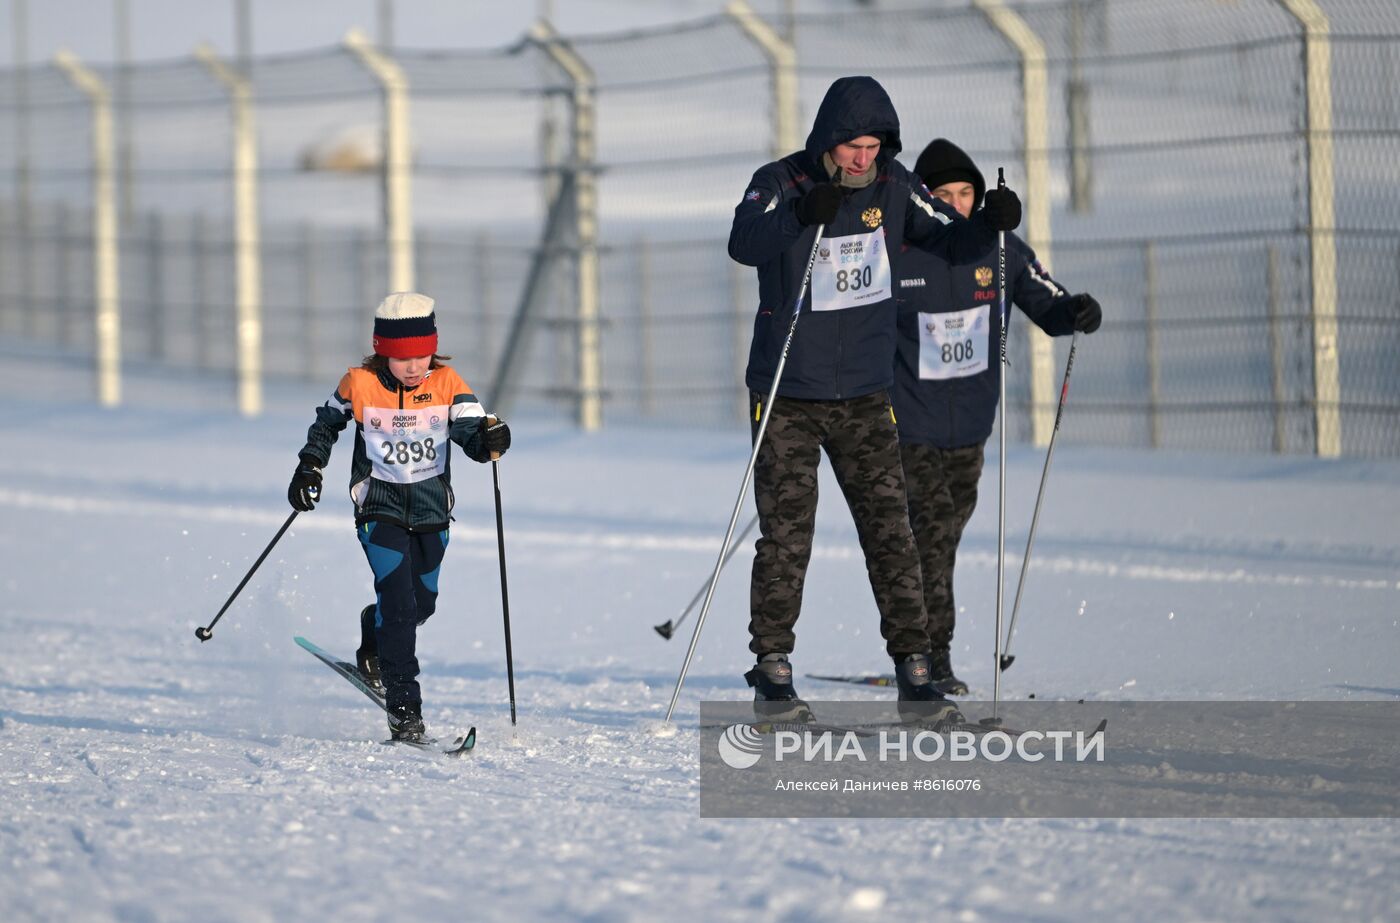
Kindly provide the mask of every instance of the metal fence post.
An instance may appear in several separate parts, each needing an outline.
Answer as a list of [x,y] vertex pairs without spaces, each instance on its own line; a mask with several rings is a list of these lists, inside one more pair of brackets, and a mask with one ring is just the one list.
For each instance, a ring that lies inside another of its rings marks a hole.
[[650,417],[656,410],[656,394],[654,323],[651,303],[652,295],[651,247],[648,237],[639,237],[635,245],[636,261],[636,285],[638,296],[638,331],[639,339],[640,386],[639,414]]
[[[1047,270],[1051,270],[1051,217],[1049,169],[1047,56],[1043,43],[1022,17],[998,0],[973,0],[975,6],[1020,55],[1023,99],[1023,132],[1026,187],[1022,194],[1028,216],[1023,235]],[[1053,431],[1056,402],[1055,365],[1052,340],[1042,330],[1026,325],[1031,357],[1030,394],[1032,441],[1037,446],[1047,445]]]
[[1071,0],[1069,11],[1070,27],[1069,45],[1070,55],[1070,73],[1066,89],[1066,98],[1069,134],[1071,207],[1075,213],[1091,212],[1093,205],[1091,150],[1090,143],[1089,87],[1083,78],[1082,67],[1085,24],[1084,0]]
[[1315,451],[1319,457],[1336,457],[1341,454],[1340,397],[1337,311],[1330,35],[1330,20],[1316,0],[1277,0],[1303,26],[1306,85],[1309,210],[1309,241],[1311,254],[1314,396],[1316,427]]
[[388,287],[390,291],[415,291],[415,271],[413,259],[413,226],[411,214],[411,153],[408,84],[402,70],[397,63],[374,48],[360,30],[351,30],[344,39],[345,45],[381,84],[383,96],[383,157],[381,166],[383,215],[388,257]]
[[164,238],[162,231],[162,217],[160,212],[152,211],[146,218],[146,251],[148,346],[150,357],[157,360],[164,359],[166,327],[163,266]]
[[1143,242],[1143,258],[1146,368],[1148,376],[1148,409],[1150,446],[1158,449],[1161,445],[1160,392],[1160,358],[1157,340],[1157,280],[1155,247],[1151,239]]
[[1273,447],[1275,452],[1281,454],[1286,451],[1285,379],[1281,324],[1282,285],[1280,261],[1277,245],[1271,243],[1266,246],[1266,281],[1268,300],[1268,317],[1273,405]]
[[[30,132],[31,104],[29,89],[28,39],[29,33],[27,0],[12,0],[13,64],[15,169],[15,242],[12,252],[15,262],[15,276],[18,282],[18,296],[15,300],[16,326],[21,330],[32,329],[34,285],[32,276],[33,224],[33,208],[29,136]],[[0,315],[0,326],[6,319]]]
[[257,146],[250,81],[246,75],[220,61],[209,45],[199,45],[194,55],[230,93],[232,113],[233,145],[232,182],[234,205],[234,228],[237,367],[239,411],[245,416],[256,416],[262,412],[262,316],[261,251],[257,196],[258,169]]
[[797,56],[793,44],[759,16],[746,0],[731,0],[724,10],[767,57],[771,71],[772,97],[772,156],[777,159],[797,150],[801,145],[798,123],[798,97]]
[[113,170],[113,130],[110,92],[98,76],[82,64],[71,52],[61,51],[55,57],[55,63],[78,89],[89,97],[92,106],[93,206],[93,225],[96,356],[96,372],[99,402],[105,406],[116,406],[121,398],[120,343],[120,316],[116,203]]
[[433,277],[431,254],[431,243],[427,229],[415,229],[413,248],[413,264],[415,268],[415,283],[426,293],[433,293],[435,289],[435,281]]
[[7,201],[0,199],[0,333],[8,333],[17,321],[18,317],[12,317],[17,299],[11,296],[7,282],[16,276],[11,269],[11,263],[15,260],[11,250],[14,246],[13,214],[14,210]]
[[573,211],[577,251],[576,261],[577,311],[577,422],[584,431],[595,431],[602,426],[601,391],[602,387],[597,198],[595,167],[596,81],[592,69],[570,45],[560,37],[546,21],[540,20],[531,28],[530,36],[572,82],[571,109],[572,160],[569,170],[573,176]]
[[191,285],[192,291],[191,309],[193,314],[191,324],[196,340],[196,367],[202,370],[212,369],[213,361],[210,347],[212,326],[210,319],[212,311],[208,296],[209,278],[209,222],[204,212],[200,211],[191,216],[190,240],[192,253]]
[[372,242],[364,228],[353,228],[346,244],[352,261],[350,304],[341,313],[347,325],[346,334],[350,355],[364,354],[367,345],[372,342],[371,337],[361,336],[360,318],[365,307],[377,303],[371,281],[374,276],[370,266]]
[[67,202],[61,200],[55,204],[54,249],[54,303],[57,322],[57,342],[67,345],[72,343],[74,334],[72,318],[72,304],[69,260],[71,247],[70,208]]
[[[485,375],[493,355],[492,342],[492,294],[490,249],[491,245],[489,231],[483,230],[473,236],[473,260],[472,269],[475,276],[477,301],[480,320],[479,335],[476,339],[477,351],[477,368]],[[498,399],[498,395],[492,394],[488,398],[493,402]],[[495,376],[495,370],[491,368],[491,374]]]

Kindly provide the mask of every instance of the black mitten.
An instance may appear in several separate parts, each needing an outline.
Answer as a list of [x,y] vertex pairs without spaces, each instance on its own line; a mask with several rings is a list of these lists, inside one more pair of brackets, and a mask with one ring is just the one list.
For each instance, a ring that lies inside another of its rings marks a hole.
[[844,196],[840,187],[833,183],[823,183],[815,186],[795,203],[795,212],[799,222],[805,226],[831,224],[835,219]]
[[1074,317],[1074,331],[1091,334],[1101,327],[1102,313],[1100,304],[1090,294],[1085,293],[1075,296]]
[[294,473],[288,489],[288,499],[291,506],[299,512],[308,512],[313,510],[319,499],[322,483],[322,473],[312,460],[302,457],[301,462]]

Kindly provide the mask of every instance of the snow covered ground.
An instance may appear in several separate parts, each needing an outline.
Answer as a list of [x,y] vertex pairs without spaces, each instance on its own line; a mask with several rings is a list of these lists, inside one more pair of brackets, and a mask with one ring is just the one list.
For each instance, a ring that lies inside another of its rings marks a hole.
[[[478,725],[478,749],[460,762],[379,745],[383,720],[360,695],[291,643],[297,633],[345,655],[356,645],[356,613],[372,596],[344,497],[348,436],[327,471],[328,501],[296,522],[205,645],[195,639],[287,515],[284,491],[313,408],[333,384],[273,389],[265,416],[245,421],[230,410],[232,386],[130,371],[122,409],[93,410],[86,366],[23,357],[14,341],[0,344],[0,386],[34,408],[9,422],[9,450],[0,456],[3,651],[0,673],[0,914],[9,919],[145,921],[430,918],[473,920],[880,920],[1110,920],[1150,913],[1153,920],[1393,920],[1400,901],[1400,830],[1394,820],[700,820],[695,723],[700,699],[745,699],[748,552],[727,569],[679,707],[678,734],[657,734],[693,622],[668,644],[650,626],[676,616],[710,571],[748,451],[742,431],[607,429],[593,436],[524,418],[513,420],[516,446],[502,464],[520,725],[509,725],[489,468],[457,460],[458,511],[437,614],[420,634],[426,718],[441,734]],[[1072,404],[1056,460],[1005,695],[1043,699],[1397,699],[1400,691],[1400,462],[1182,455],[1073,447]],[[853,529],[833,483],[827,480],[795,663],[799,673],[887,670]],[[960,563],[956,665],[978,692],[990,688],[996,526],[994,458]],[[1008,455],[1013,580],[1040,472],[1041,454],[1022,446]],[[881,698],[888,690],[825,688],[809,680],[798,685],[808,697]]]

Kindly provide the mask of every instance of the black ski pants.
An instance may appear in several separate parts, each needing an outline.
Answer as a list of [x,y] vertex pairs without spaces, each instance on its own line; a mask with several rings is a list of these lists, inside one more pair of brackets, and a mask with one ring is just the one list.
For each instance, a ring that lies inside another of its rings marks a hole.
[[382,681],[385,686],[387,706],[393,709],[409,704],[422,704],[418,681],[419,665],[416,655],[416,631],[435,611],[440,567],[448,542],[449,532],[413,532],[393,523],[368,522],[357,527],[357,534],[373,572],[376,595],[375,633]]
[[979,484],[984,464],[984,443],[948,449],[907,443],[900,445],[908,495],[909,516],[920,556],[924,598],[931,650],[949,649],[955,628],[956,614],[953,583],[956,554],[965,528],[976,506]]

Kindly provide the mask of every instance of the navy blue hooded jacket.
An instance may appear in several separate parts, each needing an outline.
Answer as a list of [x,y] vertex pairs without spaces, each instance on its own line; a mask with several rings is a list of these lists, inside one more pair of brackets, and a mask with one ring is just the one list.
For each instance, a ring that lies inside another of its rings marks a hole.
[[[967,258],[995,244],[995,235],[980,218],[968,222],[937,200],[894,157],[901,149],[898,117],[886,92],[872,77],[843,77],[831,85],[820,107],[804,149],[758,169],[735,213],[727,250],[735,261],[758,268],[759,302],[746,376],[747,387],[765,393],[771,386],[817,229],[803,226],[797,219],[794,203],[819,183],[830,182],[821,156],[839,144],[866,135],[879,135],[883,142],[874,166],[876,179],[863,189],[849,189],[836,218],[824,231],[823,240],[882,230],[886,256],[893,267],[906,240],[951,258]],[[803,399],[849,399],[889,388],[893,380],[896,304],[893,296],[838,310],[811,311],[812,292],[808,290],[778,392],[780,396]]]
[[[1001,326],[998,303],[996,244],[972,259],[946,259],[911,247],[897,258],[898,349],[891,395],[901,442],[945,448],[956,448],[981,443],[991,435],[999,397],[1001,367],[998,358]],[[1006,298],[1050,336],[1072,334],[1074,300],[1041,266],[1031,248],[1015,234],[1007,233]],[[957,147],[941,141],[963,172],[971,175],[978,210],[986,183],[971,159]]]

